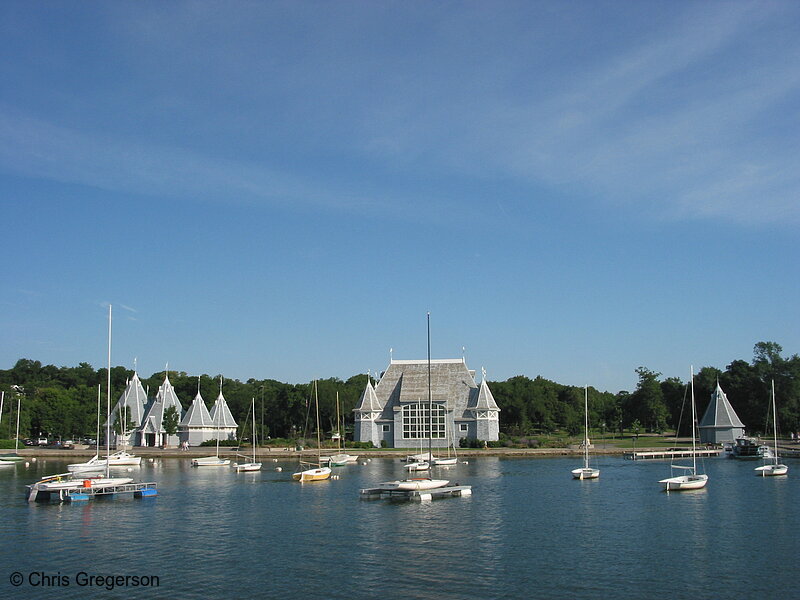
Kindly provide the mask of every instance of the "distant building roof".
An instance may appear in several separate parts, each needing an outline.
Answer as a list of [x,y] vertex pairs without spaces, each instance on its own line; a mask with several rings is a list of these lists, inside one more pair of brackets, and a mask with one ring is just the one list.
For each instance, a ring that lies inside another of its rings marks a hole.
[[483,375],[478,394],[473,405],[472,401],[468,406],[469,409],[478,410],[500,410],[491,392],[488,387],[486,380],[485,369],[482,374]]
[[133,376],[127,383],[126,388],[113,408],[108,421],[112,424],[115,422],[117,413],[128,414],[134,427],[139,427],[143,421],[147,399],[146,393],[136,371]]
[[202,427],[213,428],[213,422],[211,416],[199,391],[191,403],[179,425],[184,428],[200,428]]
[[210,412],[210,416],[213,427],[218,429],[227,428],[236,428],[237,424],[234,419],[225,399],[221,391]]
[[718,382],[716,388],[711,395],[711,400],[699,424],[699,428],[743,428],[745,427],[730,404]]
[[368,375],[367,384],[361,396],[358,404],[354,410],[360,412],[373,412],[382,410],[382,406],[378,400],[370,378]]
[[140,429],[141,433],[165,433],[162,422],[165,411],[172,406],[176,408],[179,420],[182,420],[184,411],[171,383],[170,383],[167,375],[159,389],[156,397],[147,408],[145,414],[143,423]]

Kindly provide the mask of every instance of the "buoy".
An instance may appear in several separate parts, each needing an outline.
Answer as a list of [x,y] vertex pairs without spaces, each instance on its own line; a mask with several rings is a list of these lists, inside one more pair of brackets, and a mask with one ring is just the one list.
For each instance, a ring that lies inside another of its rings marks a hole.
[[37,460],[36,456],[35,458],[34,456],[31,460],[32,462],[36,462]]
[[86,488],[90,488],[92,484],[91,481],[92,480],[87,479],[83,481],[83,487]]
[[278,462],[278,459],[272,459],[272,462]]
[[463,461],[463,464],[469,464],[469,462],[467,461]]
[[150,463],[153,463],[154,461],[154,459],[152,458],[150,458],[148,459]]
[[29,467],[30,463],[26,461],[24,464],[24,465],[26,468]]
[[282,468],[281,467],[277,467],[275,470],[278,472],[281,472],[282,470]]
[[127,472],[131,472],[133,471],[132,467],[128,467],[127,470]]

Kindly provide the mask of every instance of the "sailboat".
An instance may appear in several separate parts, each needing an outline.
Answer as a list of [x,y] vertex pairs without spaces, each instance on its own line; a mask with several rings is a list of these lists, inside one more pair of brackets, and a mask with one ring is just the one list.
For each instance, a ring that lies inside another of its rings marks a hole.
[[319,409],[317,383],[315,379],[314,384],[314,389],[317,431],[317,463],[311,463],[300,460],[300,467],[302,470],[291,475],[295,481],[306,482],[326,480],[330,478],[331,474],[331,468],[322,466],[320,453],[321,451],[321,444],[319,422]]
[[[221,435],[220,422],[223,413],[221,405],[215,410],[216,430],[216,452],[214,456],[203,457],[192,459],[191,465],[196,467],[207,466],[228,466],[230,463],[230,459],[221,458],[219,455],[219,439]],[[217,400],[218,404],[222,396],[222,377],[220,377],[220,395]]]
[[763,476],[772,476],[787,475],[789,466],[779,463],[777,440],[777,420],[774,381],[773,379],[771,388],[772,394],[773,429],[773,452],[772,452],[774,463],[770,464],[766,464],[756,468],[755,469],[756,474]]
[[[58,492],[63,500],[63,493],[73,490],[89,487],[99,487],[121,485],[132,482],[134,478],[128,477],[111,477],[109,468],[110,444],[111,381],[111,354],[112,332],[112,306],[109,304],[108,323],[108,353],[106,435],[106,459],[100,469],[92,469],[96,471],[105,469],[105,475],[94,474],[90,476],[83,475],[79,472],[70,472],[48,476],[33,484],[27,486],[30,490],[29,501],[35,498],[38,492]],[[101,389],[98,385],[98,395]]]
[[338,390],[336,396],[337,418],[337,430],[335,435],[337,440],[337,445],[338,453],[328,457],[322,457],[321,462],[327,462],[328,466],[343,466],[349,463],[356,463],[359,455],[350,455],[343,451],[341,444],[343,439],[342,432],[340,428],[339,397]]
[[[16,426],[15,443],[14,454],[7,454],[0,456],[0,466],[9,466],[24,460],[24,457],[18,455],[19,428],[20,414],[20,401],[21,399],[19,391],[17,391],[18,408],[17,413]],[[4,398],[4,392],[2,392],[3,396]],[[0,406],[2,406],[1,401],[0,402]],[[0,408],[0,414],[2,411]]]
[[588,429],[588,385],[585,389],[585,425],[584,429],[585,433],[583,442],[584,452],[584,462],[583,467],[574,469],[572,470],[572,474],[575,479],[593,479],[598,478],[600,474],[600,470],[589,466],[589,449],[590,443]]
[[252,462],[236,463],[234,466],[237,472],[256,471],[260,471],[263,463],[257,462],[256,455],[257,442],[255,424],[255,402],[253,396],[252,403],[252,441],[253,453]]
[[[379,484],[379,487],[388,490],[408,490],[406,491],[433,489],[446,486],[450,480],[428,478],[407,478],[402,480],[388,481]],[[428,392],[428,459],[432,459],[432,414],[433,410],[431,376],[430,324],[430,314],[428,311],[427,316]],[[409,470],[427,470],[429,467],[429,462],[425,461],[417,461],[405,467]]]
[[696,412],[693,382],[693,367],[690,374],[691,397],[692,441],[692,466],[684,466],[671,464],[671,470],[676,469],[687,471],[687,474],[668,478],[659,481],[659,483],[664,484],[666,491],[676,491],[700,489],[705,487],[708,481],[708,475],[697,473],[696,457]]

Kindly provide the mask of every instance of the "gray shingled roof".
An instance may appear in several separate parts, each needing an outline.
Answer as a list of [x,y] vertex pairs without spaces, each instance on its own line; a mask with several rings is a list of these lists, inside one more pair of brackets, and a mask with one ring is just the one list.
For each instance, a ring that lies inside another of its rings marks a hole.
[[484,375],[478,393],[475,399],[474,406],[471,402],[468,407],[469,409],[482,410],[500,410],[494,399],[492,394],[488,387],[486,380]]
[[187,410],[179,426],[187,428],[213,427],[213,421],[202,397],[199,391],[198,392],[189,408]]
[[[392,360],[375,389],[377,399],[382,407],[407,403],[428,402],[428,360]],[[445,405],[450,411],[458,405],[464,406],[477,386],[472,375],[462,359],[438,359],[431,361],[431,397],[434,402]]]
[[109,419],[109,421],[112,425],[115,421],[117,413],[123,412],[124,406],[134,426],[138,427],[143,421],[147,399],[146,394],[137,373],[134,373],[133,378],[128,381],[126,388],[112,410]]
[[725,394],[717,382],[716,390],[712,393],[710,403],[704,415],[699,424],[699,427],[734,428],[743,428],[745,427],[730,404]]
[[212,423],[215,428],[236,428],[237,424],[234,419],[225,399],[221,391],[210,412],[210,416]]
[[164,412],[172,405],[177,409],[179,420],[182,420],[184,411],[171,383],[169,381],[167,376],[158,391],[156,397],[147,408],[144,418],[143,425],[140,429],[142,433],[164,433],[162,422]]
[[371,380],[368,376],[367,384],[364,391],[361,396],[359,402],[354,411],[361,412],[368,412],[381,411],[383,407],[382,407],[377,398],[375,390],[371,382]]

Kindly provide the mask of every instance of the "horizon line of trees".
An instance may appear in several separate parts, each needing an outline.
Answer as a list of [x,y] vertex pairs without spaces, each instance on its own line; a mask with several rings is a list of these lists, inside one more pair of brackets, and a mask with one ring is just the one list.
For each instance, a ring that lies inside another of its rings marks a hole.
[[[48,435],[64,439],[94,437],[97,420],[98,385],[104,407],[106,399],[107,368],[95,369],[86,362],[74,367],[58,367],[22,358],[10,369],[0,371],[0,390],[5,391],[0,438],[13,438],[16,419],[16,399],[21,396],[20,438]],[[703,415],[718,381],[749,433],[756,434],[771,429],[770,381],[775,381],[779,431],[800,431],[800,356],[782,357],[783,348],[775,342],[755,343],[752,361],[734,360],[723,370],[704,366],[693,377],[698,419]],[[588,387],[589,423],[594,430],[620,432],[627,430],[658,432],[680,428],[680,435],[689,435],[688,383],[674,377],[661,380],[661,374],[642,366],[636,369],[639,379],[636,390],[611,393]],[[488,384],[500,409],[500,432],[511,436],[532,435],[562,430],[576,436],[583,428],[584,388],[555,383],[540,376],[533,379],[520,375]],[[309,419],[313,390],[312,383],[290,384],[270,379],[242,381],[224,378],[224,396],[240,428],[239,437],[251,435],[251,398],[256,400],[255,428],[260,440],[268,436],[293,439],[310,435],[315,426]],[[317,381],[322,431],[352,431],[354,409],[366,385],[367,375],[359,374],[345,380],[330,378]],[[171,371],[168,376],[184,408],[188,407],[199,390],[209,408],[219,393],[219,376],[197,375]],[[112,406],[116,403],[134,372],[119,365],[111,368]],[[167,376],[163,370],[140,380],[151,399]],[[337,395],[339,420],[344,426],[337,426]]]

